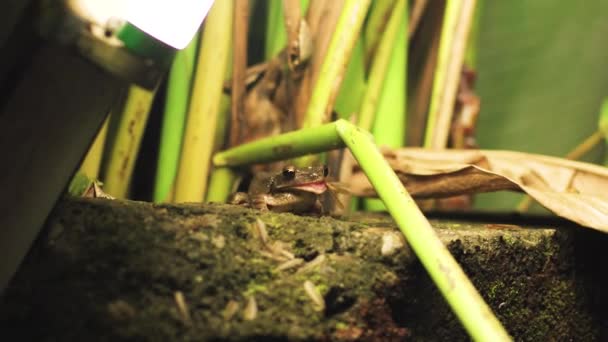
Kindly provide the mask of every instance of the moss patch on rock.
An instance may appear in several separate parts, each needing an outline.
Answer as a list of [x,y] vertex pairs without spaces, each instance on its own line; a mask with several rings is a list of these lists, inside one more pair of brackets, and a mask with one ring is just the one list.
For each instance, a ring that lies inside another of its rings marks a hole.
[[[93,199],[70,199],[60,202],[48,222],[47,227],[3,297],[0,309],[1,329],[23,340],[49,341],[54,340],[307,340],[468,340],[466,334],[388,216],[381,215],[355,216],[340,219],[260,212],[235,206],[215,204],[155,205],[150,203]],[[593,299],[603,284],[583,255],[589,251],[577,247],[580,242],[577,234],[594,234],[577,228],[529,227],[491,223],[440,220],[432,222],[440,238],[444,241],[510,333],[521,340],[598,340],[603,311]],[[586,260],[584,268],[578,260]]]

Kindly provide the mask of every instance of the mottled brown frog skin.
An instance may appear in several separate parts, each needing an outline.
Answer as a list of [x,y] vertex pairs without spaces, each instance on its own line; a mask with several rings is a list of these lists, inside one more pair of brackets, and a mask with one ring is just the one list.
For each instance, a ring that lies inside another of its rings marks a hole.
[[243,193],[236,193],[230,203],[237,204],[248,204],[250,207],[264,211],[283,212],[304,213],[314,211],[320,212],[322,208],[319,199],[319,195],[323,194],[327,189],[326,178],[329,172],[327,166],[316,166],[300,168],[296,168],[292,166],[288,166],[278,173],[271,173],[261,172],[255,175],[249,187],[247,194]]

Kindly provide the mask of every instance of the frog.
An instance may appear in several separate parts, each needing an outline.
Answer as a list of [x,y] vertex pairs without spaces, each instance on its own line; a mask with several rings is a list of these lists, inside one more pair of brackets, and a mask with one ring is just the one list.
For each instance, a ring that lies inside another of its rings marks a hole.
[[289,212],[298,214],[309,213],[322,213],[323,209],[319,197],[328,190],[327,178],[329,174],[329,168],[325,165],[298,168],[292,165],[287,165],[278,172],[259,172],[255,174],[246,193],[238,192],[231,197],[230,203],[243,205],[263,211],[282,212]]

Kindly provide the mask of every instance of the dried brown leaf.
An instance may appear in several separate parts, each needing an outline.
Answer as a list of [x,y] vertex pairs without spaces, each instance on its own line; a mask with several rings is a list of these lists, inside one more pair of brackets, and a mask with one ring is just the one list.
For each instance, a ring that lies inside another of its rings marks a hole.
[[[422,198],[440,198],[466,194],[504,190],[525,192],[542,205],[557,215],[582,225],[608,233],[608,169],[601,166],[553,157],[519,152],[478,150],[442,150],[434,151],[417,148],[404,148],[395,150],[385,150],[384,154],[390,164],[413,197]],[[350,179],[350,189],[354,196],[375,196],[375,192],[362,171],[356,171]]]

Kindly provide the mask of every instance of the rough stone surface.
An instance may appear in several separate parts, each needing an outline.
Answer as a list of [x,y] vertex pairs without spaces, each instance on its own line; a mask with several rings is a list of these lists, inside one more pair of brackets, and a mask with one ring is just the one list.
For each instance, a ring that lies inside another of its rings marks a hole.
[[[388,216],[379,215],[356,215],[343,219],[264,213],[228,205],[154,205],[150,203],[93,199],[69,199],[58,204],[44,231],[0,302],[0,331],[16,340],[57,341],[116,341],[295,340],[451,341],[468,340],[466,334]],[[432,221],[440,238],[448,247],[510,333],[519,341],[600,340],[606,337],[606,277],[602,271],[608,241],[605,235],[558,221],[534,226],[443,219]],[[259,227],[258,219],[264,223],[267,235]]]

